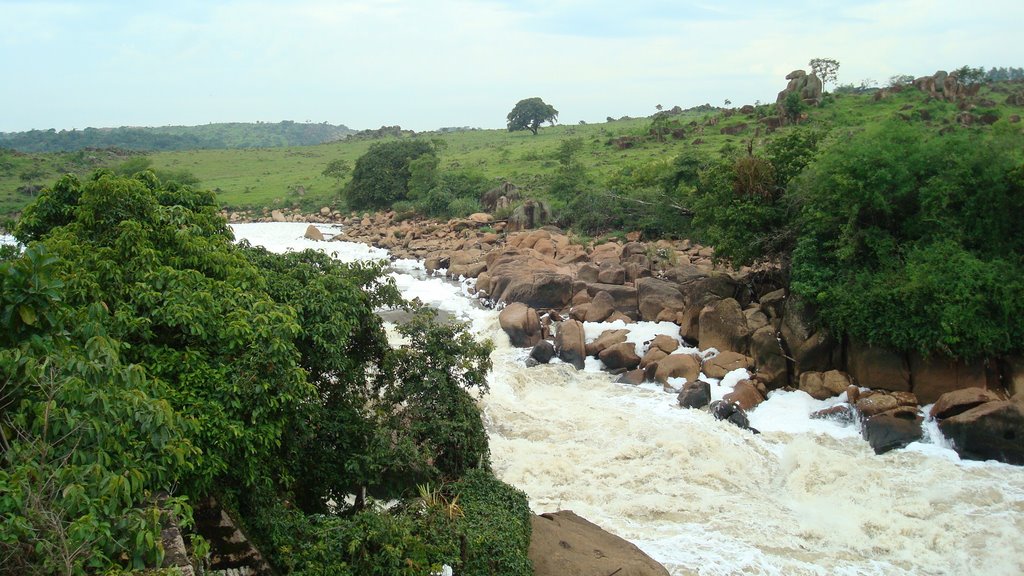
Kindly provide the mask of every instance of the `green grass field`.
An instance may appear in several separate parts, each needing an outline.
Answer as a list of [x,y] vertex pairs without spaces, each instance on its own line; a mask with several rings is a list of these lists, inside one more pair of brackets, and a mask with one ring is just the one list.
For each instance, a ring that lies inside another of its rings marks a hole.
[[[678,138],[668,134],[661,140],[648,136],[652,118],[626,119],[597,124],[545,126],[536,137],[527,131],[477,130],[443,133],[420,133],[413,137],[440,141],[441,169],[474,170],[496,184],[504,180],[514,182],[528,193],[540,190],[558,163],[554,154],[565,139],[578,138],[583,142],[579,158],[598,182],[624,168],[671,160],[684,149],[695,147],[712,155],[729,148],[759,147],[771,136],[758,121],[759,116],[774,113],[774,106],[763,106],[753,115],[721,111],[689,111],[671,118],[683,129]],[[352,166],[374,141],[360,138],[313,146],[232,150],[198,150],[149,154],[154,170],[189,171],[199,179],[199,186],[216,191],[222,206],[233,208],[267,208],[299,206],[312,210],[324,205],[345,208],[338,190],[345,184],[320,174],[331,160],[346,159]],[[858,130],[896,115],[934,125],[937,130],[954,123],[959,110],[953,103],[930,100],[918,90],[907,89],[876,101],[871,94],[838,94],[830,96],[822,107],[809,110],[805,125],[825,129],[841,137],[839,129]],[[87,151],[71,153],[23,154],[0,150],[0,214],[14,214],[34,198],[25,185],[48,185],[65,171],[84,175],[99,167],[114,167],[127,157],[108,151]],[[978,96],[976,114],[991,112],[1004,124],[1023,109],[1004,104],[1007,94],[1021,89],[1020,85],[999,85],[984,88]],[[633,146],[622,149],[613,142],[622,137],[636,137]],[[723,134],[721,129],[746,124],[746,128],[734,135]]]

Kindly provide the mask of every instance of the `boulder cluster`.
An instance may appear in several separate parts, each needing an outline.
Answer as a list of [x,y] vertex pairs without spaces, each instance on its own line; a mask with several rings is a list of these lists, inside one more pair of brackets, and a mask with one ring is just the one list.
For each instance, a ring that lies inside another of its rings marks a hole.
[[[744,268],[735,270],[714,261],[714,250],[685,240],[641,242],[638,235],[601,243],[581,243],[554,227],[513,232],[484,212],[446,222],[397,220],[393,212],[348,217],[336,239],[361,242],[389,249],[395,257],[421,259],[427,269],[455,278],[475,279],[475,294],[488,303],[504,307],[498,319],[514,346],[531,348],[530,364],[545,363],[556,357],[581,369],[591,356],[626,383],[656,382],[678,394],[680,406],[700,408],[710,401],[709,384],[698,377],[719,378],[741,367],[752,375],[738,383],[725,401],[740,410],[751,410],[775,389],[801,389],[819,400],[845,395],[845,402],[815,417],[862,421],[865,436],[879,452],[906,445],[922,436],[921,405],[942,405],[954,393],[979,389],[987,401],[956,413],[936,408],[933,415],[964,457],[1024,462],[1024,360],[1017,358],[989,359],[969,362],[882,348],[835,336],[818,324],[814,308],[782,288],[776,270]],[[661,336],[639,345],[628,340],[629,324],[639,321],[671,322],[677,325],[678,337]],[[588,343],[583,322],[622,322]]]

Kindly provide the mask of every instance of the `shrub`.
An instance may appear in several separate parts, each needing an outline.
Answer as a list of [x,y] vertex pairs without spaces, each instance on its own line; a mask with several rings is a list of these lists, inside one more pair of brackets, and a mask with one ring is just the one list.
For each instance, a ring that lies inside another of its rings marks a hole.
[[425,155],[434,156],[435,152],[430,143],[422,140],[395,140],[371,145],[367,152],[356,161],[351,180],[345,189],[345,196],[350,208],[356,210],[388,208],[394,202],[408,197],[410,179],[412,174],[410,166],[413,161]]

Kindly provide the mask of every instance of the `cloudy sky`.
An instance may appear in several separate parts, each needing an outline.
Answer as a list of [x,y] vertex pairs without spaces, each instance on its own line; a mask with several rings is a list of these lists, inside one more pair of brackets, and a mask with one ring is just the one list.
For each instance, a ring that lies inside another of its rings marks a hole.
[[561,123],[602,121],[608,116],[652,114],[656,105],[688,107],[704,103],[773,101],[788,72],[819,56],[839,60],[839,83],[883,82],[895,73],[919,75],[962,66],[1024,66],[1024,3],[1020,0],[784,0],[780,1],[680,0],[436,0],[94,1],[0,0],[0,131],[121,126],[195,125],[211,122],[284,120],[341,123],[357,129],[396,124],[419,131],[448,126],[503,127],[507,112],[522,98],[539,96],[559,110]]

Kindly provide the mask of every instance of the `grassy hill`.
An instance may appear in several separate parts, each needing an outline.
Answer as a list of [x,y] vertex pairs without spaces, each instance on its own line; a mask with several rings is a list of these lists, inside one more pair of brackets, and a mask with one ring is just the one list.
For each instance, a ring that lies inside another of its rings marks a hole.
[[[768,141],[793,129],[790,125],[771,132],[762,119],[776,114],[775,105],[747,106],[748,114],[735,109],[700,108],[678,113],[661,112],[654,118],[623,119],[597,124],[565,125],[543,128],[538,135],[502,130],[470,130],[422,133],[405,137],[428,139],[438,144],[441,170],[470,170],[496,184],[508,179],[529,194],[540,193],[557,167],[556,151],[568,139],[580,139],[578,158],[588,175],[600,186],[616,175],[670,161],[688,149],[712,155],[765,146]],[[194,175],[200,186],[216,191],[222,206],[236,208],[303,206],[311,209],[326,205],[345,208],[339,190],[345,184],[320,174],[330,161],[343,158],[353,164],[378,138],[351,138],[319,145],[231,149],[171,151],[147,153],[153,169]],[[907,88],[899,92],[830,94],[821,107],[808,109],[800,126],[818,129],[840,139],[894,117],[928,125],[936,131],[961,128],[957,118],[962,111],[953,103],[932,99],[917,89]],[[43,154],[25,154],[0,149],[0,213],[12,214],[33,199],[33,186],[48,184],[64,172],[85,174],[98,167],[114,167],[138,153],[112,150]],[[1006,104],[1007,95],[1022,90],[1022,85],[1004,83],[984,86],[975,100],[974,118],[986,115],[997,118],[996,124],[1006,124],[1024,109]],[[988,130],[980,121],[968,129]],[[661,129],[662,136],[652,135],[652,127]]]

